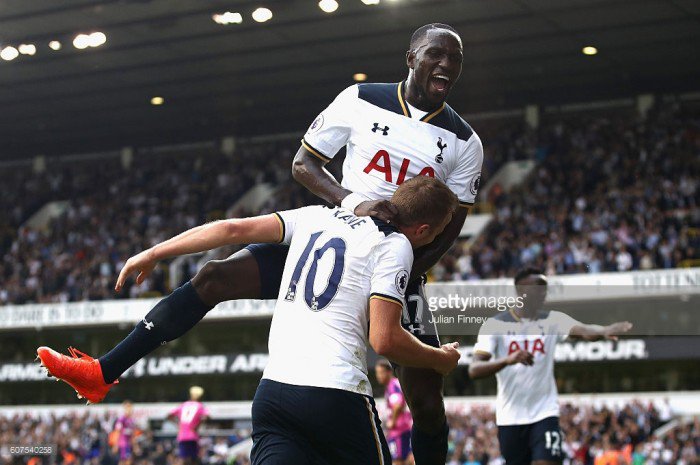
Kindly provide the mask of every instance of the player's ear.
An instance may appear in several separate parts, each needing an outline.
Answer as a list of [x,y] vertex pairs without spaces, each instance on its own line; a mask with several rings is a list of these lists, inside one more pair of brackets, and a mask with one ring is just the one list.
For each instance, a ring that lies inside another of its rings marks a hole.
[[430,229],[431,229],[429,224],[423,224],[419,225],[416,231],[416,235],[420,237],[424,236],[430,233]]
[[406,60],[408,68],[413,69],[414,69],[415,65],[415,58],[416,54],[414,50],[408,50],[406,53]]

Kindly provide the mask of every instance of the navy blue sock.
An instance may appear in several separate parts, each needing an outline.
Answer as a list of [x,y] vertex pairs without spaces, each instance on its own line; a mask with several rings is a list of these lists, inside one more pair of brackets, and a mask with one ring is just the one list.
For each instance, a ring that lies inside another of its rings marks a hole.
[[414,425],[411,432],[411,444],[416,465],[444,465],[447,461],[449,427],[445,419],[443,427],[439,433],[431,435],[419,430]]
[[105,382],[109,384],[115,380],[125,371],[139,360],[160,346],[183,335],[198,323],[212,307],[204,303],[198,295],[191,282],[187,282],[158,303],[133,330],[130,334],[108,353],[99,358]]

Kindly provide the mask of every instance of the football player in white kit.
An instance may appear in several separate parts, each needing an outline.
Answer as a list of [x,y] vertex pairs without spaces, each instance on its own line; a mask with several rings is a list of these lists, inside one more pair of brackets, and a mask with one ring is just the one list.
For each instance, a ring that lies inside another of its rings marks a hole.
[[422,343],[400,325],[414,249],[430,243],[445,228],[457,206],[457,197],[440,181],[427,177],[416,177],[406,182],[393,194],[391,202],[399,211],[399,222],[393,225],[371,217],[358,217],[345,209],[314,206],[279,213],[283,229],[283,243],[290,245],[269,336],[269,360],[253,402],[253,448],[251,456],[253,465],[322,464],[335,465],[391,465],[391,455],[381,428],[367,373],[366,348],[369,342],[377,353],[399,363],[445,374],[454,368],[459,358],[455,345],[449,344],[436,348]]
[[366,351],[368,343],[379,354],[406,366],[413,366],[446,374],[456,367],[460,356],[455,343],[436,348],[423,343],[401,326],[405,292],[413,259],[413,249],[429,244],[447,225],[458,206],[457,196],[440,181],[429,177],[417,177],[404,183],[391,197],[400,219],[395,225],[370,217],[358,217],[342,207],[312,206],[250,218],[218,221],[194,228],[159,244],[129,259],[118,277],[117,286],[122,287],[129,275],[138,274],[137,283],[146,278],[159,260],[227,245],[258,241],[287,244],[289,249],[269,335],[269,360],[254,399],[252,413],[254,445],[251,456],[253,465],[390,465],[391,456],[381,428],[367,373]]
[[564,439],[559,427],[559,412],[558,397],[554,374],[554,360],[555,346],[558,341],[568,337],[589,340],[609,339],[616,340],[617,336],[630,330],[632,326],[630,322],[619,322],[606,326],[583,324],[561,312],[542,310],[547,291],[547,280],[542,271],[534,268],[526,268],[518,273],[515,278],[516,289],[523,302],[522,308],[511,309],[487,320],[482,326],[474,350],[474,358],[469,367],[469,374],[473,379],[497,375],[497,396],[496,419],[500,448],[507,465],[541,465],[558,464],[562,462],[562,443]]
[[[401,183],[415,176],[433,176],[443,181],[459,198],[460,208],[443,232],[430,244],[416,251],[406,298],[408,310],[403,319],[404,327],[425,343],[438,347],[440,343],[434,325],[427,325],[427,303],[423,294],[423,276],[451,246],[463,226],[469,207],[475,200],[479,185],[483,153],[481,141],[474,131],[445,101],[450,90],[460,76],[463,56],[461,38],[451,27],[440,24],[430,24],[420,28],[413,34],[406,57],[408,76],[404,82],[389,84],[358,84],[345,89],[314,121],[303,138],[302,145],[295,158],[293,172],[296,179],[321,198],[335,205],[341,204],[358,215],[371,215],[394,222],[394,211],[386,200]],[[416,465],[443,465],[446,461],[448,432],[442,395],[443,378],[435,371],[398,366],[396,370],[414,421],[412,431],[412,445]],[[342,183],[338,183],[323,167],[344,145],[346,149]],[[264,257],[260,250],[255,252],[258,257]]]
[[[403,182],[417,176],[434,177],[442,181],[457,195],[460,207],[442,233],[432,242],[416,251],[406,294],[407,307],[403,319],[404,327],[424,342],[436,347],[440,346],[434,327],[427,327],[423,311],[428,309],[422,290],[423,276],[451,246],[459,234],[479,188],[483,149],[478,134],[444,101],[461,74],[463,55],[461,38],[452,27],[442,24],[427,24],[413,32],[406,56],[408,75],[403,82],[384,84],[371,83],[352,85],[344,91],[312,122],[293,161],[293,177],[326,202],[344,207],[358,216],[370,215],[389,222],[397,222],[396,211],[388,199]],[[207,262],[193,279],[160,301],[122,342],[98,359],[85,356],[72,358],[53,352],[39,354],[45,367],[61,366],[64,380],[92,402],[100,402],[123,372],[163,343],[182,336],[219,302],[238,299],[277,298],[288,247],[281,244],[251,245],[226,259]],[[442,396],[443,377],[433,370],[399,367],[397,373],[413,416],[412,445],[417,465],[445,465],[448,432]],[[324,167],[344,145],[347,151],[341,185]]]

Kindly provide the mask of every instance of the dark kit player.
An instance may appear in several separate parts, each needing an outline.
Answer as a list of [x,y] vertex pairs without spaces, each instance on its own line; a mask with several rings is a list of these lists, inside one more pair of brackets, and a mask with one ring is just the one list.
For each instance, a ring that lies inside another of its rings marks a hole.
[[620,322],[605,326],[583,324],[561,312],[542,310],[547,292],[547,280],[542,271],[534,268],[526,268],[515,276],[516,291],[523,301],[522,308],[511,309],[487,320],[482,326],[474,350],[474,359],[469,368],[470,378],[480,378],[496,375],[498,388],[496,415],[500,448],[507,465],[548,465],[561,463],[563,437],[559,427],[559,412],[558,397],[554,374],[554,356],[556,343],[563,338],[579,338],[591,341],[602,339],[616,340],[618,335],[626,333],[633,326],[628,322]]
[[[388,200],[400,184],[416,176],[432,176],[444,182],[458,197],[460,207],[442,233],[431,243],[416,251],[406,297],[408,306],[403,316],[404,327],[425,342],[436,347],[440,346],[434,327],[427,329],[427,303],[423,295],[422,276],[449,248],[458,236],[478,189],[483,155],[482,144],[475,131],[444,101],[461,74],[463,57],[462,42],[456,31],[444,24],[427,24],[414,32],[406,56],[408,75],[404,82],[389,84],[358,84],[343,90],[310,126],[295,157],[292,168],[295,179],[321,198],[334,205],[341,205],[358,216],[370,216],[395,223],[397,211]],[[124,371],[165,342],[182,336],[219,302],[237,299],[277,298],[288,247],[266,244],[250,246],[226,259],[208,262],[193,279],[159,302],[121,343],[97,360],[87,356],[75,359],[46,351],[39,353],[44,365],[61,367],[64,380],[90,401],[99,403]],[[412,434],[413,450],[417,465],[445,464],[448,432],[442,395],[443,377],[433,370],[399,367],[397,372],[414,419]],[[341,185],[324,167],[344,145],[347,149]]]

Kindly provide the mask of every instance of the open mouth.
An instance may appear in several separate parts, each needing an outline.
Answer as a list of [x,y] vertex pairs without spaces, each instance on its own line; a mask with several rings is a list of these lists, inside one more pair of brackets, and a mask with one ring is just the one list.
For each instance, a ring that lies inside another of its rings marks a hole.
[[446,93],[449,88],[450,82],[450,78],[443,74],[436,74],[431,76],[430,81],[433,88],[439,93]]

